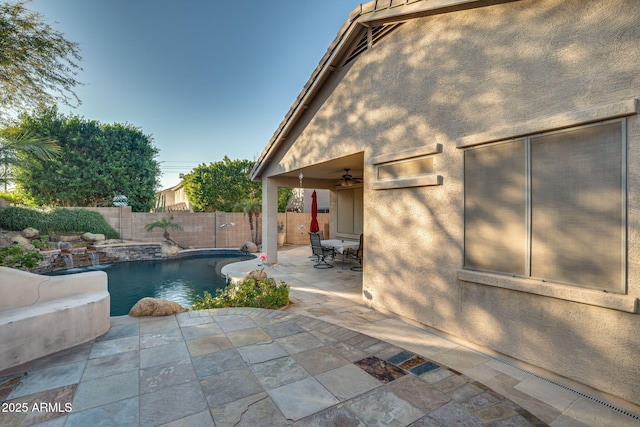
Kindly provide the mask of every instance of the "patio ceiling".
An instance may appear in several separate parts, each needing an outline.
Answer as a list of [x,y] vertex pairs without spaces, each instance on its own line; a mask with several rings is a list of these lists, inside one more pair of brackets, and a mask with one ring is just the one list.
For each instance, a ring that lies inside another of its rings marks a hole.
[[[303,115],[319,91],[335,70],[339,69],[347,58],[354,45],[362,35],[363,28],[370,29],[374,27],[403,22],[417,17],[449,12],[453,10],[480,7],[486,2],[479,0],[398,0],[390,1],[372,0],[357,6],[353,10],[322,58],[314,71],[258,159],[251,173],[251,179],[259,180],[265,167],[273,160],[272,156],[286,139],[289,132]],[[497,3],[508,2],[517,0],[492,0],[488,3]],[[352,168],[352,175],[362,177],[361,173]],[[299,174],[300,171],[287,173],[287,177]],[[309,174],[317,175],[312,169]]]
[[304,187],[304,180],[325,181],[333,185],[337,185],[342,176],[345,172],[345,169],[350,169],[350,173],[353,177],[362,178],[363,174],[364,153],[360,152],[355,154],[312,165],[302,168],[293,170],[279,175],[280,177],[293,178],[297,181],[300,173],[304,175],[303,182]]

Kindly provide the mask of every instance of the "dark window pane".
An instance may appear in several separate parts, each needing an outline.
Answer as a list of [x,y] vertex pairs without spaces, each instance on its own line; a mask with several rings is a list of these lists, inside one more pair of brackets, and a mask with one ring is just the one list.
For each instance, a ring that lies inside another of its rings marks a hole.
[[498,144],[465,151],[464,167],[465,197],[465,267],[523,275],[526,271],[526,203],[525,146],[524,139],[510,143]]
[[622,129],[620,121],[608,124],[583,128],[531,138],[532,217],[531,274],[534,277],[620,291],[624,291],[623,258],[624,226],[622,168]]

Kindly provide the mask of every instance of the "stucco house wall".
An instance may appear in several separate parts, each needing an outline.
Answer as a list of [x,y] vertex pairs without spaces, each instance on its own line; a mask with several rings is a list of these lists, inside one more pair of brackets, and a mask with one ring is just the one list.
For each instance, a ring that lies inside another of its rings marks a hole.
[[192,212],[191,207],[182,182],[177,185],[157,192],[155,196],[160,205],[156,207],[167,209],[165,211],[187,211]]
[[[484,2],[402,17],[403,24],[354,60],[334,70],[322,89],[306,102],[305,109],[258,175],[265,181],[283,182],[288,172],[363,152],[365,254],[363,277],[363,298],[372,305],[633,402],[640,405],[640,377],[637,300],[640,295],[639,252],[640,170],[640,125],[635,98],[640,98],[640,2],[633,0],[588,1],[582,0],[525,0],[509,2]],[[626,177],[627,193],[626,290],[622,294],[464,270],[464,144],[504,139],[621,116],[626,117]],[[375,189],[375,159],[409,150],[418,150],[435,146],[435,181],[425,185],[403,188]]]

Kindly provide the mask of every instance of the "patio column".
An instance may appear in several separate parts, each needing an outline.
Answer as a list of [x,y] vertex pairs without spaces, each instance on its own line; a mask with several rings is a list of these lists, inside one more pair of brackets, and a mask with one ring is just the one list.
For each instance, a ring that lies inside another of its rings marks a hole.
[[262,252],[266,254],[268,264],[272,264],[277,263],[277,228],[278,186],[274,179],[268,178],[262,178]]

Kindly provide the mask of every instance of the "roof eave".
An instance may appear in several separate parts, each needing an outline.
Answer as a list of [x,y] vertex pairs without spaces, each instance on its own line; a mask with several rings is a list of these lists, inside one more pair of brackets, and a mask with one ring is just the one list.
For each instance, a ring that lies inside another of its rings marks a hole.
[[304,111],[308,103],[326,80],[334,69],[332,63],[344,51],[343,47],[359,26],[355,21],[361,14],[362,5],[358,5],[350,14],[348,19],[339,31],[337,36],[329,46],[325,54],[314,71],[275,132],[267,145],[257,160],[251,174],[252,180],[260,180],[262,172],[269,162],[271,155],[280,145],[285,140],[287,132],[293,126]]
[[[260,180],[264,170],[270,162],[272,157],[275,152],[285,140],[288,132],[295,124],[310,103],[317,92],[329,77],[336,66],[338,61],[343,57],[350,45],[351,40],[362,26],[379,25],[383,23],[400,22],[426,15],[462,7],[473,7],[473,3],[487,3],[487,0],[372,0],[353,9],[348,18],[329,47],[316,68],[257,160],[250,174],[252,180]],[[496,3],[512,1],[517,0],[495,0]]]

